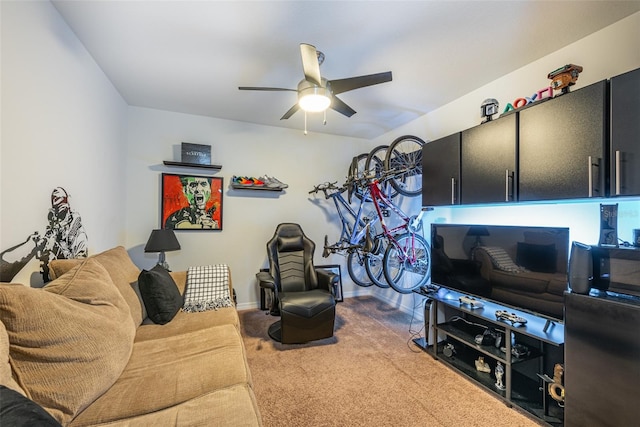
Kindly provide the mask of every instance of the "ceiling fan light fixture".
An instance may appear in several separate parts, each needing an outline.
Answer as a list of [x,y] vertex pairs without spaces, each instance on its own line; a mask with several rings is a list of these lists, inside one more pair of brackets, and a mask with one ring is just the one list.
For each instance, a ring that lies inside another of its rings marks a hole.
[[331,100],[329,90],[324,87],[312,86],[300,90],[298,94],[298,103],[301,109],[307,112],[322,112],[331,106]]

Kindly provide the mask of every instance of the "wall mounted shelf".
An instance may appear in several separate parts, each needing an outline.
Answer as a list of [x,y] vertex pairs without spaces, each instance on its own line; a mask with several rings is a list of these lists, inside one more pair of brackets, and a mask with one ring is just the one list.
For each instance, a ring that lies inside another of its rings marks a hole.
[[283,188],[280,187],[276,188],[272,188],[264,186],[248,185],[250,186],[233,185],[233,184],[229,187],[234,190],[250,190],[263,191],[278,192],[282,192]]
[[215,170],[219,170],[223,169],[221,165],[207,165],[203,164],[189,163],[173,161],[166,161],[166,160],[162,163],[167,166],[178,167],[184,167],[197,168]]

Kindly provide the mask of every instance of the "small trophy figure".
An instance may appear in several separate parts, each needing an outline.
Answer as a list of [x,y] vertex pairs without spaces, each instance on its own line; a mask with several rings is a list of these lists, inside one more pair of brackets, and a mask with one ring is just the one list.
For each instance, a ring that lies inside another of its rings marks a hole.
[[496,380],[495,387],[500,390],[505,390],[506,388],[503,383],[504,368],[499,361],[496,365],[495,372]]
[[491,371],[490,367],[488,363],[484,361],[484,357],[480,356],[476,361],[475,359],[475,366],[477,371],[481,372],[490,373]]

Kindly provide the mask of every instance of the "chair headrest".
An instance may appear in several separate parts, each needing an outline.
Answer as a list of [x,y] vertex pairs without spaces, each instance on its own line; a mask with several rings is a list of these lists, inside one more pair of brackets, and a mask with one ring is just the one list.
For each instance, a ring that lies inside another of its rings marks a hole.
[[291,237],[278,237],[278,252],[288,252],[295,251],[304,250],[303,240],[302,236],[295,236]]

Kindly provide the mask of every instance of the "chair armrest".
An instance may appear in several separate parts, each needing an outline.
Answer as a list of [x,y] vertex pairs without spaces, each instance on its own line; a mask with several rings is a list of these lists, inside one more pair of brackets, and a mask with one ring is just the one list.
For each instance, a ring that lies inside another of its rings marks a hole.
[[278,306],[279,296],[278,287],[274,278],[268,271],[262,271],[255,274],[261,288],[271,290],[273,293],[273,298],[271,307],[269,309],[269,314],[274,315],[279,315],[279,310]]
[[260,287],[269,289],[273,290],[277,292],[277,288],[276,285],[275,280],[268,271],[262,271],[258,273],[257,272],[256,277],[259,282]]
[[315,268],[318,278],[318,282],[319,288],[325,289],[333,294],[334,284],[338,283],[339,279],[339,275],[327,270],[320,268]]

